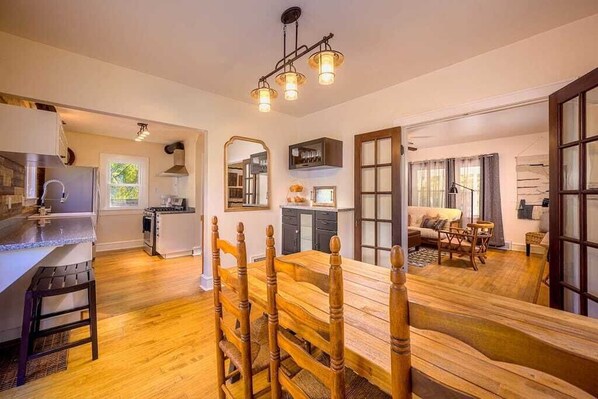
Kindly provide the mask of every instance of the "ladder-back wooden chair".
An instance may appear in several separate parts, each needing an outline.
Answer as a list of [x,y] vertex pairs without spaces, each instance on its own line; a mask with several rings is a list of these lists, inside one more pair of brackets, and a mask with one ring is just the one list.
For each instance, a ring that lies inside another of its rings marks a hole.
[[486,263],[487,253],[489,242],[492,237],[494,228],[494,223],[487,221],[479,221],[477,222],[468,224],[466,229],[451,227],[447,230],[438,230],[438,237],[437,245],[438,253],[438,264],[442,263],[442,252],[449,252],[451,260],[453,253],[461,255],[467,255],[474,270],[478,270],[476,259],[484,264]]
[[[476,316],[451,311],[409,301],[405,285],[406,277],[402,268],[404,261],[403,252],[400,246],[396,245],[391,249],[391,281],[389,302],[391,354],[392,399],[412,398],[412,388],[417,387],[415,392],[419,397],[434,398],[472,398],[472,396],[424,376],[420,371],[411,368],[410,333],[410,326],[423,330],[431,330],[448,335],[474,348],[492,360],[519,365],[549,374],[576,386],[594,396],[598,396],[598,363],[569,351],[565,348],[560,348],[540,339],[502,323]],[[508,380],[503,383],[508,386]]]
[[[226,382],[240,375],[245,399],[253,398],[253,375],[269,368],[267,321],[264,316],[250,323],[250,305],[248,297],[247,264],[246,249],[243,223],[238,223],[237,228],[237,241],[236,245],[219,238],[218,223],[217,217],[212,218],[212,245],[213,291],[214,299],[217,364],[218,398],[234,397]],[[232,288],[225,293],[223,291],[225,283],[221,276],[221,266],[220,251],[231,255],[236,259],[237,277]],[[239,328],[234,328],[224,323],[224,312],[231,314],[238,323]],[[225,362],[227,358],[237,369],[227,374],[225,372]]]
[[[302,265],[286,262],[276,258],[272,226],[267,226],[266,255],[267,285],[270,355],[271,398],[275,399],[291,397],[304,399],[335,398],[365,398],[369,399],[388,398],[383,392],[363,378],[345,368],[344,359],[343,275],[341,266],[340,241],[336,235],[330,239],[330,266],[328,274],[318,272]],[[314,290],[318,290],[328,295],[329,309],[329,320],[324,320],[303,307],[292,302],[278,292],[278,273],[282,273],[296,282],[308,283],[314,286]],[[317,349],[313,351],[307,350],[283,329],[279,329],[279,317],[284,319],[289,328],[308,341]],[[301,370],[291,376],[282,370],[280,362],[281,349],[287,353]]]

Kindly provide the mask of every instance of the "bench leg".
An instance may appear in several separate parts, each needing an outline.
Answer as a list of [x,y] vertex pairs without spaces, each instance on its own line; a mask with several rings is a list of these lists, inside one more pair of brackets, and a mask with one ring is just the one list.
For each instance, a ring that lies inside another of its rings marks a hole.
[[89,284],[88,293],[89,312],[90,322],[90,332],[92,343],[92,359],[94,360],[98,359],[98,345],[97,322],[96,295],[95,281],[93,281]]
[[526,243],[526,256],[528,256],[529,258],[531,250],[531,245]]
[[29,355],[30,339],[31,320],[33,308],[33,298],[31,292],[27,290],[25,297],[25,301],[23,315],[22,329],[20,347],[19,360],[17,376],[17,386],[22,386],[25,382],[26,374],[27,360]]

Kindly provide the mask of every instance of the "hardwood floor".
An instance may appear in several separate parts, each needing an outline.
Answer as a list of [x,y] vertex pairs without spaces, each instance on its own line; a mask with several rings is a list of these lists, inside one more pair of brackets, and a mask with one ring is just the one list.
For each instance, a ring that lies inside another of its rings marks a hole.
[[[100,358],[92,363],[90,346],[83,346],[70,350],[67,370],[0,393],[0,398],[41,398],[45,399],[86,398],[214,398],[216,394],[215,354],[213,336],[213,293],[199,291],[199,279],[201,268],[201,257],[189,257],[167,260],[148,256],[140,249],[99,254],[95,264],[98,293],[98,308],[100,319],[98,324]],[[536,277],[541,271],[543,260],[538,254],[527,259],[523,253],[493,253],[477,273],[458,260],[444,264],[409,269],[413,273],[497,294],[531,300],[536,290]],[[71,334],[72,341],[87,335],[84,329]],[[266,383],[264,376],[258,376],[258,382]]]
[[442,259],[442,266],[436,263],[430,264],[422,268],[409,265],[409,273],[486,292],[529,302],[536,302],[539,289],[539,283],[544,269],[545,255],[533,254],[528,258],[524,252],[489,250],[486,265],[478,263],[479,271],[474,271],[466,258],[460,258],[454,255],[452,261],[447,257]]
[[114,251],[98,254],[94,263],[94,267],[97,283],[97,291],[98,315],[99,319],[110,317],[175,299],[192,295],[198,293],[202,264],[201,256],[191,256],[169,259],[163,259],[157,256],[148,256],[141,248],[123,251]]

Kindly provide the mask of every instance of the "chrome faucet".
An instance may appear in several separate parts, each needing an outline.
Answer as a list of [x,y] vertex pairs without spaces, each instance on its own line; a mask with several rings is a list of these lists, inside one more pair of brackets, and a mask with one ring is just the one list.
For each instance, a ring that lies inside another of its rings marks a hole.
[[68,194],[66,193],[64,184],[59,180],[55,179],[51,179],[53,180],[49,180],[44,183],[43,188],[41,199],[41,206],[43,207],[45,204],[45,198],[47,194],[47,186],[51,183],[57,183],[61,185],[62,189],[62,195],[59,202],[63,203],[67,200],[68,196]]

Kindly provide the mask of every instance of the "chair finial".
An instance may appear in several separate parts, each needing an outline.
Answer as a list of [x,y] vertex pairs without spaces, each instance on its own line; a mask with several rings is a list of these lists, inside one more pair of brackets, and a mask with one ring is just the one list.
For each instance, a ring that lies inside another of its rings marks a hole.
[[340,252],[341,246],[340,238],[339,237],[335,235],[336,236],[331,237],[329,245],[331,253],[333,254],[337,254]]
[[212,219],[212,231],[214,232],[218,232],[218,220],[217,216],[213,216]]
[[404,264],[404,256],[402,248],[398,245],[394,245],[391,250],[390,258],[391,264],[393,269],[400,269]]
[[274,232],[273,227],[272,225],[268,225],[266,229],[266,233],[267,237],[273,237]]

